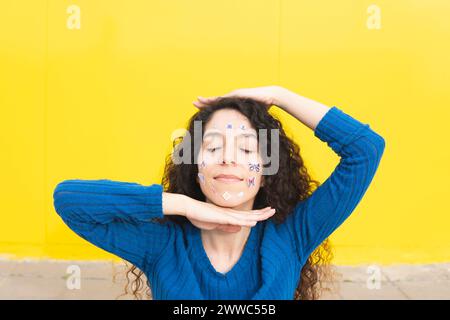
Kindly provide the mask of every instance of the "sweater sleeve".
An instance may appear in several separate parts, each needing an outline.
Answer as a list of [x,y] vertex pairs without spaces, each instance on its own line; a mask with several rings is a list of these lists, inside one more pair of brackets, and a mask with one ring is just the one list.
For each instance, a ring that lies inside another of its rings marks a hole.
[[362,198],[371,183],[380,161],[385,147],[385,141],[381,136],[372,130],[368,124],[362,123],[342,111],[334,106],[328,111],[315,128],[314,135],[324,142],[340,157],[340,161],[330,176],[315,190],[311,196],[297,204],[292,214],[288,216],[287,223],[298,254],[301,261],[308,258],[311,253],[348,218]]
[[74,179],[62,181],[56,187],[53,194],[55,210],[69,228],[78,235],[96,246],[120,257],[130,262],[142,270],[148,264],[154,263],[158,256],[169,243],[170,235],[170,225],[150,220],[151,218],[163,218],[162,203],[162,186],[158,184],[144,186],[137,183],[114,181],[106,179],[96,180],[85,180]]

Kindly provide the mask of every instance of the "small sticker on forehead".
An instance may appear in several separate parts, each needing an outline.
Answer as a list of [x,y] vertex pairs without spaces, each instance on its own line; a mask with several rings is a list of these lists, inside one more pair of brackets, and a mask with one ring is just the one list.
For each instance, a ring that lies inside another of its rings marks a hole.
[[244,193],[242,191],[238,193],[237,196],[239,197],[243,197]]
[[232,124],[230,123],[229,122],[226,126],[227,129],[232,129]]
[[231,195],[227,192],[225,191],[222,195],[222,196],[225,200],[229,200],[231,197]]
[[205,179],[203,174],[202,173],[198,173],[198,176],[201,183],[204,183]]
[[254,171],[259,172],[260,170],[260,163],[249,163],[249,169],[250,171]]
[[251,186],[255,186],[255,177],[251,177],[249,178],[248,179],[248,184],[249,188]]

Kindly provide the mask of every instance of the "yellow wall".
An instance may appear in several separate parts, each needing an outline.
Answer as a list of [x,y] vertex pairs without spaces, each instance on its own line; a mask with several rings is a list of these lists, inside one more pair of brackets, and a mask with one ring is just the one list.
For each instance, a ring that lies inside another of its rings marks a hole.
[[[337,264],[380,263],[420,263],[450,261],[449,149],[450,91],[450,4],[447,0],[321,1],[277,0],[221,1],[196,0],[121,1],[3,0],[0,5],[0,167],[2,172],[0,190],[0,254],[9,258],[105,259],[113,257],[80,238],[64,225],[53,209],[52,192],[58,182],[69,178],[92,179],[105,178],[149,184],[160,180],[164,159],[171,146],[170,135],[174,129],[182,127],[195,110],[191,103],[198,96],[218,95],[237,88],[276,84],[329,105],[335,105],[369,125],[386,139],[385,154],[371,186],[353,214],[333,235]],[[323,182],[338,163],[338,157],[307,128],[281,111],[276,111],[302,148],[302,154],[315,178]],[[74,28],[77,20],[67,10],[73,3],[81,9],[80,29]],[[381,11],[380,21],[368,7],[374,3]],[[371,28],[381,21],[380,29]]]

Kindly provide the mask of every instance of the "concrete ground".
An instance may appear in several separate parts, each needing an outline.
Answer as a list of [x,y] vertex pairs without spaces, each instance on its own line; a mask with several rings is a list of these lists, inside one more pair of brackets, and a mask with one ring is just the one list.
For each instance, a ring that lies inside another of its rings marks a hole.
[[[18,261],[0,260],[0,299],[132,299],[131,295],[118,296],[124,293],[123,289],[126,282],[124,263],[38,260],[22,260]],[[343,299],[347,300],[358,299],[401,299],[450,299],[450,263],[443,264],[379,266],[375,265],[367,265],[355,267],[341,266],[335,266],[336,279],[333,292],[325,293],[321,299]]]

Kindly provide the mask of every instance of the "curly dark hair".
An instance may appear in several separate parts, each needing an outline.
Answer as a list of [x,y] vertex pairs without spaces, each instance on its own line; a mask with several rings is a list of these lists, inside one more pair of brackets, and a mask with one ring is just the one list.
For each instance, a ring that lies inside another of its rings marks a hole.
[[[279,129],[279,168],[277,174],[264,176],[265,182],[258,192],[255,198],[253,209],[259,209],[269,206],[276,209],[276,214],[269,218],[276,223],[282,223],[298,203],[308,198],[321,183],[312,179],[308,173],[301,156],[299,146],[287,136],[280,121],[270,114],[267,107],[254,99],[235,97],[221,97],[209,106],[200,110],[191,117],[188,124],[188,130],[190,137],[194,137],[194,121],[201,121],[203,129],[215,111],[226,108],[236,110],[246,116],[257,132],[261,129]],[[174,143],[174,152],[182,156],[184,146],[192,149],[190,163],[174,164],[172,154],[167,155],[162,183],[163,188],[166,192],[182,194],[201,201],[205,201],[205,197],[196,180],[198,169],[195,158],[199,150],[199,143],[194,143],[194,139],[185,139],[181,138],[179,143]],[[330,263],[333,257],[332,248],[327,238],[308,258],[302,269],[298,287],[295,292],[293,299],[298,300],[313,300],[318,299],[324,290],[330,290],[327,285],[333,282],[333,270]],[[133,296],[137,299],[142,299],[142,291],[147,285],[146,295],[151,298],[150,285],[147,279],[142,279],[145,274],[135,266],[131,266],[126,273],[127,283],[124,294],[130,293],[129,286]],[[168,220],[180,224],[191,223],[185,216],[168,215],[163,218],[154,220],[163,223]],[[271,137],[267,135],[267,152],[270,153]],[[130,276],[134,276],[135,280],[131,281]]]

